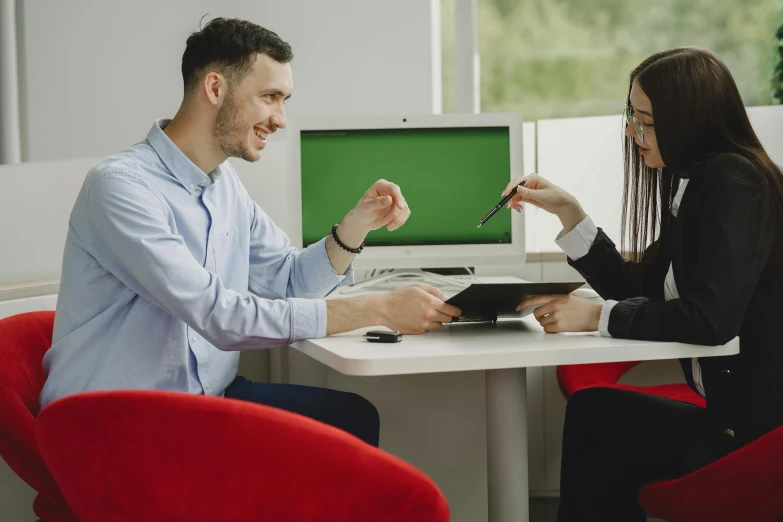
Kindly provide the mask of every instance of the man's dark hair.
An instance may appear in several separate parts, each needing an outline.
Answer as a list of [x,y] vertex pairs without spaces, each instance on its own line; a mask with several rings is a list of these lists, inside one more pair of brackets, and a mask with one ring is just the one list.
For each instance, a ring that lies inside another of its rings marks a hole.
[[185,97],[192,91],[208,68],[213,68],[221,73],[233,88],[250,72],[256,53],[264,54],[281,63],[289,63],[293,58],[293,53],[290,45],[273,32],[265,28],[245,20],[224,18],[215,18],[210,21],[199,31],[192,33],[187,40],[185,51],[183,55],[181,68],[183,77]]

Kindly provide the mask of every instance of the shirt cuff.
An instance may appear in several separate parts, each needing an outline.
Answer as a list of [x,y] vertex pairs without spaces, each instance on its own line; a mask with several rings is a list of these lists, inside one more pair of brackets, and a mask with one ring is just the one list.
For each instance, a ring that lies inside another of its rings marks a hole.
[[608,300],[603,304],[602,308],[599,321],[599,332],[602,337],[612,337],[608,330],[609,322],[610,315],[613,308],[619,302],[612,300]]
[[326,336],[327,326],[327,312],[325,299],[318,299],[288,298],[287,300],[291,306],[291,342],[307,339],[322,338]]
[[320,290],[321,295],[326,295],[331,292],[337,287],[354,283],[354,272],[352,264],[349,266],[345,274],[341,275],[336,272],[329,259],[326,249],[326,237],[321,240],[310,246],[301,253],[308,258],[308,267],[310,262],[318,269],[308,271],[307,278],[308,288]]
[[355,281],[353,265],[351,263],[345,273],[342,277],[343,278],[337,285],[337,287],[348,285],[352,285]]
[[589,216],[587,216],[569,232],[565,234],[562,230],[555,239],[556,244],[562,249],[571,260],[575,261],[586,255],[589,251],[598,234],[598,230]]

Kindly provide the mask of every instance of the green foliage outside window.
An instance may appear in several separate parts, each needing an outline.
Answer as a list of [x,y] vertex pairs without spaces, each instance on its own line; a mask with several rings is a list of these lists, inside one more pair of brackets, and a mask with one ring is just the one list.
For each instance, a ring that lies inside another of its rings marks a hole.
[[[624,0],[479,0],[479,38],[481,69],[481,104],[483,112],[520,112],[526,121],[548,118],[573,117],[619,113],[625,101],[630,71],[650,54],[663,49],[684,45],[700,45],[712,49],[728,64],[747,106],[772,104],[774,92],[769,83],[779,57],[775,30],[783,20],[780,0],[658,0],[647,2]],[[454,0],[442,0],[444,112],[455,111],[453,42],[454,32]]]

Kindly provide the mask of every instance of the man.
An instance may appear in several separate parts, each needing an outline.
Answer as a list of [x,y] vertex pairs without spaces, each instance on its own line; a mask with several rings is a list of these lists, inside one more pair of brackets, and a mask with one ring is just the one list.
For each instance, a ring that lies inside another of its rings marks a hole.
[[[390,232],[403,225],[411,213],[397,185],[380,179],[373,185],[327,238],[301,252],[291,246],[287,237],[249,196],[227,160],[228,156],[257,161],[269,135],[286,125],[284,103],[292,93],[291,48],[273,32],[246,21],[217,18],[189,37],[182,61],[185,97],[174,119],[155,121],[146,139],[97,165],[87,176],[70,217],[52,346],[42,362],[48,376],[41,395],[42,406],[67,394],[100,389],[161,389],[245,399],[300,413],[348,431],[377,446],[379,423],[376,408],[359,396],[338,391],[279,384],[253,383],[236,375],[240,350],[265,348],[379,324],[408,333],[420,333],[440,327],[460,313],[434,288],[414,285],[383,294],[329,301],[322,298],[336,287],[354,281],[350,264],[368,232],[386,226]],[[326,236],[332,223],[324,223]]]

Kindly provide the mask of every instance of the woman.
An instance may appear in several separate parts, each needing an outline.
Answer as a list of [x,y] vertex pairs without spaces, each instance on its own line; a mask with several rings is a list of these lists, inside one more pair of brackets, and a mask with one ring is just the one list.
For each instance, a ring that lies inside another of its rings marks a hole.
[[525,178],[527,183],[509,203],[518,212],[527,202],[558,216],[564,228],[556,240],[572,264],[607,302],[601,305],[573,296],[540,296],[520,304],[520,308],[542,304],[534,313],[547,332],[600,331],[604,336],[718,345],[740,336],[741,348],[739,355],[681,361],[687,382],[708,401],[706,410],[689,404],[630,391],[599,388],[579,391],[568,402],[564,432],[559,521],[644,521],[646,516],[636,501],[637,490],[646,482],[685,474],[716,460],[783,423],[783,174],[764,151],[749,122],[739,92],[726,66],[710,51],[698,48],[677,48],[652,55],[631,73],[626,111],[624,223],[623,237],[629,236],[631,260],[625,262],[610,239],[594,225],[574,197],[538,175],[512,180],[505,193]]

